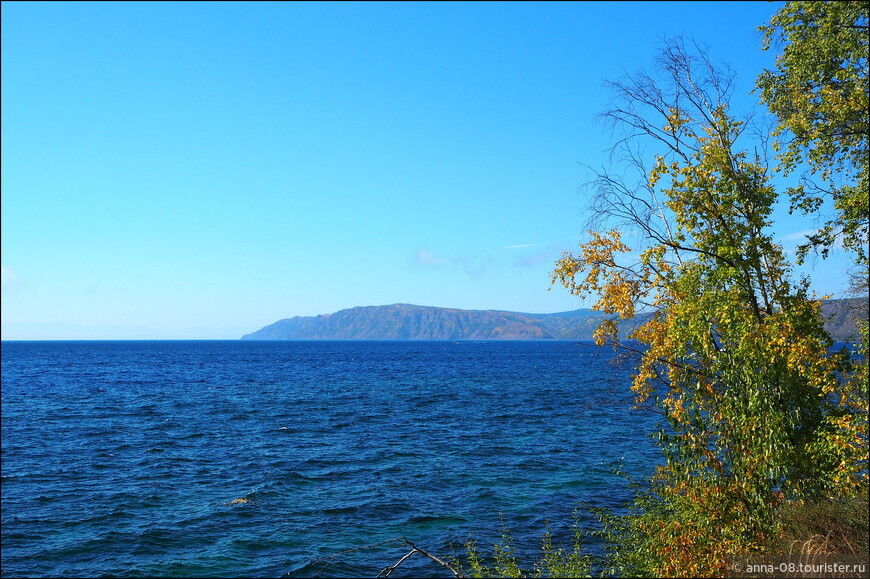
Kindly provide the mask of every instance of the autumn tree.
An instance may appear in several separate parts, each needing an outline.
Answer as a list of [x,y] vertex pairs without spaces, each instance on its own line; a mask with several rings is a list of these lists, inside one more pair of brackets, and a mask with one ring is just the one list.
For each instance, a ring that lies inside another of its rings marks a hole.
[[624,320],[645,311],[646,323],[624,337],[616,319],[600,326],[596,341],[630,349],[636,340],[639,360],[633,383],[639,405],[653,402],[669,424],[658,436],[667,460],[638,498],[633,516],[609,521],[619,529],[613,560],[614,573],[691,576],[723,574],[728,557],[760,550],[776,530],[776,511],[781,502],[848,491],[860,483],[862,467],[851,462],[858,435],[848,427],[853,411],[840,392],[848,361],[844,355],[829,352],[832,342],[824,331],[819,302],[810,295],[807,281],[794,282],[786,253],[774,240],[771,216],[777,196],[764,155],[765,137],[748,118],[738,119],[729,110],[734,74],[725,67],[716,65],[704,51],[677,39],[667,43],[650,74],[643,72],[609,83],[615,99],[602,118],[615,132],[614,160],[620,164],[620,173],[602,172],[591,182],[596,229],[576,254],[565,254],[557,263],[552,279],[577,295],[598,297],[594,308]]
[[789,190],[793,209],[818,214],[826,199],[833,203],[833,213],[801,248],[801,256],[815,246],[824,255],[841,240],[844,247],[856,253],[856,261],[866,279],[868,252],[868,218],[870,211],[868,196],[868,118],[870,87],[868,83],[868,13],[870,6],[866,1],[789,1],[775,14],[768,25],[763,26],[763,48],[781,47],[775,70],[763,72],[757,82],[762,99],[777,118],[774,146],[778,151],[779,167],[787,173],[803,167],[807,168],[801,184]]

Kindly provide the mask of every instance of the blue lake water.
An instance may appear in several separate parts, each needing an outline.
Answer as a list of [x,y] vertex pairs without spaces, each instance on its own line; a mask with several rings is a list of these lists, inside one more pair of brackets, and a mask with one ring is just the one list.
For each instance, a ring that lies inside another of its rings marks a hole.
[[[578,342],[2,342],[2,577],[166,577],[372,577],[406,553],[398,544],[341,553],[402,535],[444,559],[462,553],[461,545],[472,535],[485,553],[498,538],[503,517],[521,554],[537,551],[547,520],[557,538],[569,545],[573,511],[579,502],[620,509],[631,496],[625,479],[612,473],[615,467],[640,478],[663,460],[649,436],[656,429],[656,414],[631,410],[630,364],[618,360],[611,349]],[[450,572],[417,556],[401,566],[392,576],[445,577]]]

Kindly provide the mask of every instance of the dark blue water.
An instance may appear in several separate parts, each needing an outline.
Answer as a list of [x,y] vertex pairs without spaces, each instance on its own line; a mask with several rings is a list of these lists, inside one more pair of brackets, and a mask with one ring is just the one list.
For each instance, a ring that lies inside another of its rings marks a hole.
[[[499,537],[502,516],[522,554],[537,550],[548,519],[557,538],[570,542],[571,515],[578,502],[620,508],[630,497],[625,479],[611,474],[614,467],[642,477],[662,458],[648,435],[655,429],[655,414],[631,411],[630,365],[616,361],[611,349],[573,342],[3,342],[2,347],[2,575],[40,577],[108,576],[239,577],[373,576],[407,552],[396,544],[338,554],[402,535],[446,559],[472,535],[485,552]],[[392,576],[449,576],[446,570],[424,559],[412,558]]]

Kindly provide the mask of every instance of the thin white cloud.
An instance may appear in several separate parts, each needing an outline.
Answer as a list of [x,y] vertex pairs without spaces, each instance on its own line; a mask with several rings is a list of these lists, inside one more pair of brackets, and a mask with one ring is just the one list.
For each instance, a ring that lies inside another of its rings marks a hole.
[[414,260],[417,265],[429,267],[437,267],[445,264],[448,260],[437,256],[425,249],[421,249],[416,252]]

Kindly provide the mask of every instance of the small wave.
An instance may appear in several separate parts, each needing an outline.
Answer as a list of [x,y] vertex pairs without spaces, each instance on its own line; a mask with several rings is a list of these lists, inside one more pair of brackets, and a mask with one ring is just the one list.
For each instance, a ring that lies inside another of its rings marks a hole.
[[82,434],[86,437],[104,437],[113,434],[114,430],[107,428],[102,428],[86,431]]
[[324,509],[320,512],[325,515],[334,515],[347,514],[355,512],[360,508],[356,505],[349,506]]
[[317,479],[302,474],[294,471],[291,471],[283,475],[283,480],[290,482],[315,482]]
[[199,438],[205,436],[205,432],[194,432],[180,437],[180,440],[187,440]]
[[135,535],[138,542],[137,551],[158,552],[175,539],[177,539],[178,531],[162,527],[154,527],[143,530]]
[[429,515],[419,515],[409,518],[407,523],[414,524],[424,524],[447,523],[463,523],[468,520],[459,516],[453,516],[445,515],[447,516]]

